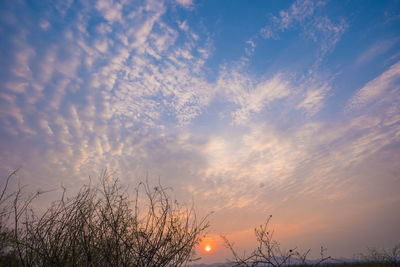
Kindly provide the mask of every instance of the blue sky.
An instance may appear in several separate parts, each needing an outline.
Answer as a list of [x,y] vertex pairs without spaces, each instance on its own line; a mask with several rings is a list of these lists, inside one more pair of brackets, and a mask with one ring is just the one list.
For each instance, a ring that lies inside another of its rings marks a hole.
[[11,170],[21,167],[18,176],[21,181],[42,188],[56,187],[62,184],[73,188],[96,176],[106,167],[127,183],[134,183],[146,176],[172,187],[178,199],[188,203],[193,198],[200,215],[212,210],[210,236],[220,249],[203,257],[204,262],[220,261],[229,256],[218,240],[218,234],[226,234],[245,248],[252,247],[252,229],[273,213],[276,231],[283,244],[311,248],[317,253],[323,244],[333,256],[351,256],[369,246],[391,247],[400,240],[400,194],[399,146],[400,142],[400,1],[394,1],[155,1],[70,0],[62,1],[30,1],[17,0],[0,2],[0,172],[4,178]]

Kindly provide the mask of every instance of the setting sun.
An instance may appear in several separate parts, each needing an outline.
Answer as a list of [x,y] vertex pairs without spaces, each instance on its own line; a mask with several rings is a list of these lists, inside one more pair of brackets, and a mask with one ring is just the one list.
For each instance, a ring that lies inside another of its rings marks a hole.
[[212,248],[210,245],[206,245],[204,248],[205,251],[207,252],[211,252]]

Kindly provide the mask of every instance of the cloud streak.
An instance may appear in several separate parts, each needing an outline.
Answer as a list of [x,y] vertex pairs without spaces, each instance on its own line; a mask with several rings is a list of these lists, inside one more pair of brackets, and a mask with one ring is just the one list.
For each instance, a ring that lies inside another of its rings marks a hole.
[[354,96],[351,99],[347,105],[349,109],[356,109],[360,108],[373,101],[377,101],[382,102],[390,101],[390,97],[397,94],[399,90],[400,68],[400,62],[398,62],[390,67],[390,68],[374,79],[366,84],[365,86],[358,90]]

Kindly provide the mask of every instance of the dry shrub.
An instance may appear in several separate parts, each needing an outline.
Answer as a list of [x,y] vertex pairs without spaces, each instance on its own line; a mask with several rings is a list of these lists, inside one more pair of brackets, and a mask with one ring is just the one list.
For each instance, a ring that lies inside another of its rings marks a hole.
[[167,194],[167,189],[159,185],[153,188],[147,183],[140,183],[133,191],[133,195],[128,195],[128,189],[120,186],[118,180],[114,179],[105,172],[101,175],[99,185],[85,184],[75,196],[67,198],[65,188],[59,201],[53,202],[43,214],[39,215],[31,208],[32,200],[39,196],[42,191],[24,198],[21,189],[12,194],[13,223],[11,235],[7,242],[8,252],[16,256],[19,265],[26,266],[181,266],[194,260],[194,246],[200,242],[202,235],[208,227],[208,223],[205,218],[197,220],[193,207],[188,208],[181,206]]
[[301,265],[319,265],[329,259],[331,258],[324,256],[325,249],[322,246],[320,252],[321,258],[312,264],[307,259],[310,249],[304,253],[300,253],[298,249],[294,248],[286,250],[282,249],[280,245],[273,237],[273,231],[269,229],[269,224],[272,216],[269,216],[264,224],[254,229],[258,245],[251,253],[246,255],[245,253],[241,256],[234,247],[234,244],[228,240],[225,236],[222,236],[228,249],[230,249],[233,256],[232,262],[234,266],[250,266],[254,267],[259,266],[271,266],[275,267],[280,266]]

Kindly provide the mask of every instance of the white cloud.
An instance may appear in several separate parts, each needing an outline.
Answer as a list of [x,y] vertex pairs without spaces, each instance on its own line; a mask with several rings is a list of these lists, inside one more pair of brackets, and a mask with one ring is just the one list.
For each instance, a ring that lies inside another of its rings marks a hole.
[[347,109],[358,109],[375,100],[381,101],[386,99],[385,94],[388,94],[392,92],[398,92],[400,85],[399,83],[400,79],[400,62],[393,65],[386,71],[371,81],[366,84],[363,88],[359,89],[356,93],[350,100],[347,105]]
[[39,27],[44,30],[45,30],[45,31],[49,29],[51,25],[50,25],[49,21],[45,20],[41,20],[39,24]]
[[319,5],[318,2],[308,0],[302,1],[298,0],[291,5],[291,6],[287,11],[283,10],[279,11],[279,16],[271,16],[272,24],[268,25],[261,29],[260,33],[264,38],[269,39],[276,39],[278,35],[277,34],[278,31],[284,31],[289,28],[293,26],[294,23],[300,23],[311,16],[314,12],[315,8]]
[[264,81],[255,81],[251,78],[241,74],[235,70],[231,70],[223,69],[217,82],[219,90],[223,92],[225,97],[231,102],[238,106],[238,108],[232,112],[232,115],[234,122],[239,124],[244,123],[254,114],[258,113],[267,105],[273,101],[287,97],[290,91],[289,82],[285,80],[282,74],[278,74],[271,78]]
[[111,22],[118,21],[122,19],[122,13],[123,5],[120,3],[115,3],[114,4],[112,0],[98,0],[96,4],[96,8],[103,14],[104,18]]
[[188,31],[189,29],[189,27],[187,21],[182,21],[184,22],[178,22],[178,24],[179,28],[183,30],[184,31]]
[[102,53],[106,53],[108,48],[108,45],[107,40],[99,41],[100,40],[96,41],[94,45],[98,51],[100,51]]
[[30,47],[23,47],[21,50],[17,51],[15,55],[14,66],[12,66],[12,71],[14,75],[18,77],[27,79],[31,79],[32,72],[30,67],[31,63],[31,61],[35,55],[34,49]]
[[347,28],[347,23],[343,20],[338,21],[340,22],[334,23],[327,17],[316,17],[310,24],[305,26],[305,32],[307,36],[308,36],[320,45],[321,53],[320,57],[329,52],[333,50],[336,45],[340,40]]
[[306,37],[310,38],[320,46],[320,51],[318,55],[318,61],[320,61],[325,54],[333,50],[339,40],[347,28],[347,24],[343,19],[336,23],[332,22],[328,17],[316,15],[316,10],[325,5],[325,1],[312,1],[308,0],[304,1],[298,0],[292,4],[288,10],[282,10],[279,12],[279,16],[272,16],[270,23],[260,30],[260,35],[266,39],[279,39],[279,32],[283,32],[292,28],[300,28]]
[[205,180],[211,177],[220,177],[224,179],[233,180],[248,179],[256,183],[268,181],[275,183],[291,176],[296,166],[296,162],[304,158],[306,151],[299,149],[291,140],[281,136],[278,133],[273,127],[264,124],[260,125],[252,125],[246,133],[242,135],[227,138],[219,137],[212,137],[203,148],[202,152],[207,160],[208,164],[204,171]]
[[248,40],[247,42],[246,40],[246,44],[245,51],[247,56],[249,56],[253,54],[255,50],[255,48],[256,46],[254,41],[252,40]]
[[394,39],[379,41],[373,44],[366,50],[362,53],[359,56],[356,61],[356,64],[362,64],[384,53],[390,49],[398,40],[396,37],[395,39]]
[[151,42],[160,54],[166,50],[175,43],[176,38],[178,37],[178,33],[174,30],[163,23],[160,23],[159,26],[159,33],[154,33],[150,35]]
[[[138,165],[155,166],[162,163],[161,170],[166,169],[173,173],[177,170],[185,170],[191,174],[190,179],[199,179],[200,175],[206,174],[204,183],[215,178],[216,190],[229,196],[220,207],[243,207],[257,200],[258,195],[245,193],[245,179],[252,177],[251,187],[270,177],[278,187],[294,173],[299,156],[306,155],[292,139],[281,136],[272,126],[254,126],[244,135],[238,136],[239,147],[233,140],[219,136],[204,142],[202,146],[191,143],[194,138],[164,140],[165,134],[175,130],[168,128],[169,121],[173,125],[186,126],[203,113],[212,104],[216,94],[229,106],[234,122],[241,125],[252,120],[252,115],[261,114],[270,104],[304,93],[304,100],[299,106],[308,113],[316,112],[320,107],[324,96],[322,88],[312,88],[306,93],[298,89],[295,93],[286,75],[278,74],[268,78],[252,76],[246,69],[228,66],[220,72],[215,83],[207,81],[203,66],[213,50],[209,40],[193,32],[189,32],[189,27],[184,22],[180,26],[184,33],[163,22],[162,16],[166,9],[163,4],[136,10],[133,18],[119,17],[118,13],[107,13],[111,9],[120,10],[110,2],[100,1],[97,7],[110,23],[97,26],[96,35],[89,39],[86,32],[71,32],[59,43],[49,44],[47,51],[37,62],[40,69],[33,71],[43,89],[50,104],[45,110],[50,114],[57,110],[57,116],[42,117],[37,122],[39,133],[43,132],[53,139],[44,149],[42,159],[48,159],[49,165],[69,174],[81,177],[115,162],[114,169],[121,169],[130,173],[135,172]],[[26,123],[26,114],[19,111],[17,132],[21,132]],[[77,70],[90,71],[90,77],[77,77]],[[241,187],[237,190],[226,191],[230,181]],[[183,159],[177,161],[171,153],[184,154]],[[198,189],[199,194],[209,192],[208,188]],[[119,39],[109,42],[113,33]],[[34,158],[27,163],[34,169]],[[250,49],[256,44],[249,42]],[[184,43],[175,43],[178,38]],[[220,178],[228,183],[218,182]],[[39,174],[45,171],[35,170]]]
[[13,82],[9,82],[5,84],[5,87],[10,90],[15,92],[16,93],[25,93],[29,84],[28,82],[15,81]]
[[329,85],[326,83],[320,84],[322,85],[316,84],[306,85],[307,87],[304,93],[304,100],[300,103],[297,105],[297,109],[304,109],[306,113],[309,117],[314,115],[322,108],[326,98],[327,92],[331,89]]
[[54,134],[48,122],[49,121],[43,120],[45,119],[40,119],[39,122],[41,127],[47,134],[53,136],[51,135],[55,135]]
[[187,8],[191,6],[192,6],[193,2],[193,0],[176,0],[176,1],[178,4],[183,6]]
[[[138,28],[145,29],[134,32],[139,36],[131,48],[117,50],[117,54],[113,55],[113,60],[99,71],[93,79],[97,87],[105,86],[113,91],[110,97],[113,114],[121,116],[126,116],[135,121],[154,126],[161,115],[175,117],[183,125],[188,123],[201,113],[201,109],[208,104],[213,93],[206,81],[201,71],[197,71],[204,62],[203,58],[209,54],[193,57],[191,49],[185,49],[188,43],[194,42],[190,35],[183,46],[173,46],[178,35],[175,30],[158,20],[158,13],[144,21]],[[140,47],[137,47],[137,41],[141,42]],[[118,75],[118,84],[115,83]],[[123,76],[119,75],[123,71]]]
[[58,2],[55,4],[55,8],[60,12],[62,16],[65,16],[67,12],[70,8],[74,1],[75,0],[65,0],[67,1],[62,1]]
[[132,43],[132,47],[137,48],[139,53],[140,52],[144,53],[146,45],[144,45],[146,42],[155,22],[157,21],[162,12],[158,13],[156,13],[145,21],[144,22],[143,24],[139,26],[139,29],[135,28],[132,28],[127,32],[128,36],[133,36],[134,38],[134,42]]

